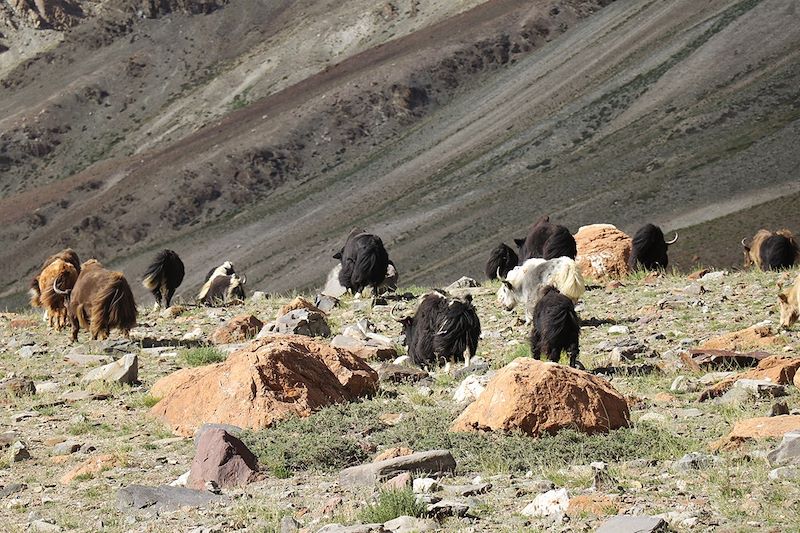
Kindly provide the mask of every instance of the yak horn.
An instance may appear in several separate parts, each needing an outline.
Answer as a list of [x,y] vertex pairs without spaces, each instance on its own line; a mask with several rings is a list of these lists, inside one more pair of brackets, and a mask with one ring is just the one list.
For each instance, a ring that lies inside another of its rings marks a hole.
[[243,285],[245,285],[247,280],[246,275],[244,275],[240,278],[242,286]]
[[53,291],[58,294],[62,295],[66,295],[69,294],[70,290],[63,291],[58,288],[57,285],[58,278],[55,278],[53,282]]
[[399,318],[395,315],[395,311],[396,307],[400,304],[394,304],[390,309],[390,314],[391,318],[398,322],[402,321],[404,317],[403,318]]
[[498,279],[502,281],[505,281],[503,277],[502,277],[500,273],[501,267],[498,267],[497,270],[496,274]]
[[745,245],[746,237],[741,240],[741,244],[744,248],[748,248],[747,247],[746,243]]
[[676,231],[673,240],[669,241],[665,241],[665,242],[667,245],[671,245],[675,243],[678,239],[678,234]]

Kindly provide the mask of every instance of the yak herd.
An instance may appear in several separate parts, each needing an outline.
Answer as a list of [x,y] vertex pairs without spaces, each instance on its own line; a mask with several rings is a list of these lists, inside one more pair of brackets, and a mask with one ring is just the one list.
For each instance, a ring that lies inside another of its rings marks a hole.
[[[559,362],[562,352],[568,353],[570,366],[578,367],[580,321],[574,306],[585,290],[584,280],[575,261],[578,251],[576,240],[566,227],[551,223],[547,215],[533,225],[524,239],[515,239],[517,251],[502,243],[491,251],[485,269],[486,278],[501,280],[496,303],[508,310],[523,306],[526,323],[531,326],[530,343],[532,355]],[[71,324],[73,341],[77,340],[81,328],[88,330],[92,339],[107,338],[115,328],[127,337],[136,324],[137,310],[131,288],[122,273],[106,269],[95,258],[82,263],[73,249],[65,249],[47,259],[30,285],[31,306],[42,308],[50,327],[60,330]],[[463,358],[467,367],[477,348],[482,327],[470,295],[454,297],[437,288],[424,296],[413,315],[395,318],[403,327],[403,341],[413,364],[425,367]],[[398,274],[379,236],[355,228],[347,237],[343,246],[333,257],[340,261],[331,274],[343,288],[355,294],[371,288],[373,297],[397,288]],[[800,264],[800,248],[792,232],[760,230],[749,242],[742,240],[745,268],[754,265],[763,270],[780,270]],[[184,264],[176,252],[166,249],[159,252],[142,277],[142,284],[153,294],[157,307],[168,307],[185,274]],[[210,306],[223,305],[245,300],[246,277],[237,274],[232,263],[226,261],[209,271],[196,298],[198,304]],[[628,267],[633,271],[665,269],[668,265],[668,247],[677,241],[678,235],[668,242],[658,226],[647,224],[633,235]],[[778,295],[782,327],[791,327],[800,317],[800,279],[799,275],[793,285]]]

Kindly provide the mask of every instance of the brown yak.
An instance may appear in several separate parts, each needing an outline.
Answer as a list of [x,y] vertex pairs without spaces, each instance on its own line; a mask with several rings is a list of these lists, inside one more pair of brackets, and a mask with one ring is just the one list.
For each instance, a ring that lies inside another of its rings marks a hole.
[[69,317],[72,325],[72,340],[76,341],[80,328],[88,329],[93,339],[104,339],[108,337],[112,328],[118,329],[127,338],[131,329],[136,325],[137,311],[133,295],[129,285],[122,273],[105,269],[98,261],[91,259],[83,264],[80,273],[73,289],[68,308]]
[[778,298],[780,306],[780,323],[783,328],[790,328],[800,317],[800,275],[798,275],[793,285],[787,291],[779,293]]
[[77,279],[80,269],[80,262],[76,253],[68,248],[51,256],[43,263],[41,273],[32,279],[29,290],[30,304],[34,307],[43,307],[45,317],[51,327],[55,326],[59,330],[66,326],[67,312],[67,305],[69,294]]
[[744,268],[754,265],[764,271],[790,268],[794,265],[800,263],[800,247],[791,231],[785,229],[775,232],[771,232],[765,229],[761,229],[755,235],[748,246],[745,242],[746,239],[742,239],[741,243],[744,249]]

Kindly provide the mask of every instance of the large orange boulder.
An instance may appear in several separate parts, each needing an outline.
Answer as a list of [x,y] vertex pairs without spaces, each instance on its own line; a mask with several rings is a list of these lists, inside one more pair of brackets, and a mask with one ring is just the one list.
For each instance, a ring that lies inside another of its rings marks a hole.
[[555,433],[561,429],[572,428],[587,433],[600,433],[630,425],[629,409],[625,398],[605,380],[580,370],[549,362],[543,362],[530,358],[518,358],[501,369],[489,383],[484,391],[454,422],[451,429],[455,431],[499,431],[503,432],[520,431],[532,436]]
[[710,447],[714,450],[727,449],[733,449],[745,442],[749,440],[756,440],[768,438],[780,439],[785,434],[791,431],[800,429],[800,415],[781,415],[772,417],[760,417],[741,420],[736,422],[730,434],[712,443]]
[[623,277],[628,273],[628,261],[631,253],[632,241],[631,237],[610,224],[594,224],[586,226],[582,226],[574,236],[577,247],[577,255],[575,260],[583,276],[598,280]]
[[720,396],[729,390],[738,381],[742,379],[763,380],[767,379],[776,384],[783,385],[787,385],[792,383],[797,380],[798,370],[800,367],[800,357],[794,357],[786,355],[777,355],[768,357],[760,361],[757,367],[728,377],[710,387],[703,392],[699,399],[702,401]]
[[151,410],[152,414],[163,420],[179,435],[190,436],[204,423],[220,423],[255,429],[261,429],[290,416],[308,416],[316,409],[375,393],[378,385],[378,374],[361,359],[346,350],[338,349],[303,336],[293,335],[273,335],[253,342],[230,355],[224,362],[197,368],[183,369],[158,381],[151,390],[152,395],[161,399]]
[[770,326],[766,325],[756,325],[745,329],[727,333],[710,338],[699,345],[700,349],[726,350],[735,351],[745,351],[749,349],[770,347],[782,345],[785,341],[779,337],[775,336]]

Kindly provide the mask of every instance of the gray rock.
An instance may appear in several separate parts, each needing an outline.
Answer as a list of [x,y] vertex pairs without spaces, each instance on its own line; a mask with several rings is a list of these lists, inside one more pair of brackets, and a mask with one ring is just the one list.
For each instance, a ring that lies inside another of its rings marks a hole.
[[438,529],[438,525],[434,520],[422,519],[404,515],[384,523],[383,525],[384,529],[393,533],[420,533],[430,531],[434,531]]
[[435,492],[439,490],[439,486],[436,480],[431,478],[418,478],[413,480],[412,489],[414,493],[430,493]]
[[10,446],[9,451],[9,457],[12,462],[18,462],[32,458],[28,450],[25,444],[21,441],[16,441]]
[[674,462],[672,466],[673,469],[679,471],[684,471],[697,470],[709,467],[721,460],[714,456],[697,452],[686,453],[681,459]]
[[770,464],[775,466],[782,465],[800,465],[800,429],[785,433],[781,442],[776,448],[768,453],[767,458]]
[[194,445],[196,449],[200,439],[205,432],[211,429],[221,429],[232,435],[237,436],[241,434],[243,430],[242,428],[231,424],[213,423],[207,423],[200,426],[196,431],[194,435]]
[[131,485],[121,489],[117,493],[117,508],[122,511],[143,511],[156,514],[161,511],[178,509],[182,507],[200,507],[213,502],[224,501],[223,497],[206,491],[194,490],[182,487],[160,486],[153,487],[138,485]]
[[404,472],[417,472],[435,475],[455,471],[456,463],[449,450],[432,450],[386,460],[348,468],[339,473],[339,485],[351,487],[355,486],[374,485],[381,481],[388,479]]
[[35,388],[37,393],[41,394],[54,393],[61,389],[62,385],[57,382],[47,381],[49,382],[42,382],[35,384]]
[[133,384],[137,382],[138,378],[138,356],[130,353],[111,363],[91,370],[84,376],[83,381],[89,382],[92,381],[101,381],[114,382],[124,384]]
[[793,480],[800,479],[800,469],[796,466],[786,466],[782,467],[779,467],[770,471],[768,474],[768,478],[771,480],[781,480],[779,479]]
[[329,312],[339,305],[339,299],[333,296],[328,295],[324,294],[318,294],[315,299],[315,306],[324,312],[328,313]]
[[545,479],[539,480],[520,480],[515,482],[516,496],[520,497],[527,494],[540,494],[551,490],[555,488],[555,485],[552,481]]
[[316,531],[319,533],[387,533],[382,524],[364,524],[349,526],[345,526],[338,524],[329,524]]
[[19,397],[35,395],[37,391],[36,387],[33,381],[24,377],[13,377],[0,381],[0,387],[8,397]]
[[452,372],[453,377],[456,379],[462,379],[474,374],[483,374],[489,371],[490,367],[489,363],[482,357],[478,356],[471,359],[469,366],[459,368]]
[[479,375],[470,375],[462,381],[456,389],[453,395],[453,400],[458,403],[470,403],[478,398],[485,389],[488,383],[496,373],[492,372],[481,376]]
[[108,355],[80,354],[79,353],[69,353],[64,356],[65,361],[69,363],[83,366],[84,365],[88,365],[107,364],[113,362],[113,358]]
[[47,352],[46,348],[36,345],[27,345],[20,348],[17,353],[20,358],[30,358],[38,354],[44,354]]
[[695,392],[699,390],[699,386],[696,381],[683,375],[678,375],[673,381],[670,387],[670,391],[680,393]]
[[716,281],[721,279],[729,273],[726,271],[713,271],[715,272],[710,272],[704,275],[700,279],[700,281]]
[[766,415],[772,417],[776,416],[787,415],[791,413],[786,402],[775,402],[771,407],[769,413]]
[[347,289],[341,285],[338,279],[338,276],[341,269],[341,264],[339,263],[331,269],[328,275],[326,283],[321,292],[322,295],[330,296],[336,298],[340,297],[346,293]]
[[301,524],[291,516],[285,516],[281,519],[280,526],[280,533],[294,533],[299,531]]
[[458,517],[462,517],[466,515],[470,508],[466,503],[447,500],[442,500],[427,506],[427,514],[431,517],[439,520],[444,518],[453,516]]
[[596,533],[655,533],[668,531],[668,526],[666,521],[660,518],[645,516],[618,515],[607,520],[597,529]]
[[379,364],[375,369],[379,376],[380,382],[403,383],[414,383],[430,377],[428,373],[423,370],[413,366],[398,365],[391,363]]
[[479,484],[461,485],[446,485],[442,487],[447,494],[464,497],[473,496],[486,493],[490,491],[492,487],[492,483],[477,483]]
[[25,490],[27,487],[27,485],[23,483],[13,483],[0,488],[0,500],[12,494]]
[[267,296],[265,292],[261,291],[254,291],[251,296],[250,300],[252,301],[250,302],[256,302],[263,301],[267,299]]
[[29,523],[30,530],[42,533],[60,532],[62,529],[61,527],[53,523],[47,521],[43,519],[36,519]]
[[69,455],[78,452],[84,444],[73,441],[65,441],[54,446],[53,451],[54,455]]
[[443,290],[447,291],[451,291],[456,289],[473,288],[481,285],[475,280],[466,276],[463,276],[457,280],[449,285]]
[[623,325],[615,325],[608,328],[608,334],[613,335],[627,335],[631,332],[628,327]]
[[273,323],[265,325],[258,337],[261,338],[265,333],[296,334],[314,337],[328,337],[332,334],[324,315],[321,313],[302,308],[294,310],[280,317]]
[[556,489],[537,495],[531,503],[524,508],[521,512],[522,516],[537,517],[557,517],[561,516],[566,512],[568,505],[569,497],[566,489]]
[[764,398],[785,396],[787,394],[784,387],[769,380],[739,379],[734,383],[733,388],[740,388],[748,391],[754,396],[758,398]]

